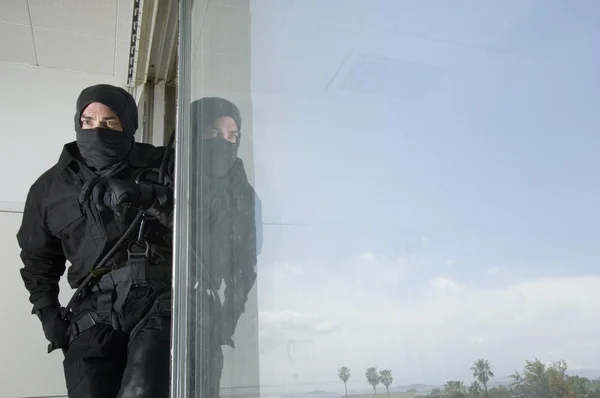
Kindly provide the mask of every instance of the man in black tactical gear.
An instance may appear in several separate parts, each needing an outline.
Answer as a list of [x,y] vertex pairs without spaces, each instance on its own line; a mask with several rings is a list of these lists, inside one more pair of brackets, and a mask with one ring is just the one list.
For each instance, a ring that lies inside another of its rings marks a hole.
[[[257,255],[260,248],[260,221],[256,222],[256,216],[260,216],[260,202],[248,181],[242,160],[237,155],[240,143],[242,122],[239,109],[232,103],[222,98],[209,97],[193,102],[191,106],[192,130],[193,137],[192,158],[195,162],[192,167],[191,197],[197,200],[191,207],[191,233],[190,246],[192,254],[192,280],[203,281],[204,285],[195,289],[196,295],[190,304],[192,313],[198,318],[209,321],[198,325],[199,338],[208,343],[198,344],[192,338],[190,350],[197,359],[190,364],[192,375],[201,380],[202,392],[194,389],[191,393],[218,398],[223,365],[222,345],[235,346],[232,338],[250,292],[256,280]],[[201,371],[195,370],[195,362],[201,364]]]
[[[159,170],[168,149],[134,142],[134,134],[138,127],[138,113],[134,98],[122,88],[106,85],[97,85],[83,89],[77,101],[75,119],[76,141],[65,145],[57,164],[44,173],[31,187],[27,197],[22,224],[17,236],[24,265],[21,274],[33,305],[33,311],[40,318],[45,336],[50,343],[49,352],[59,347],[65,353],[64,370],[69,397],[168,397],[169,391],[172,236],[172,213],[173,201],[172,178]],[[67,309],[61,307],[58,298],[58,283],[69,260],[68,282],[77,292]]]

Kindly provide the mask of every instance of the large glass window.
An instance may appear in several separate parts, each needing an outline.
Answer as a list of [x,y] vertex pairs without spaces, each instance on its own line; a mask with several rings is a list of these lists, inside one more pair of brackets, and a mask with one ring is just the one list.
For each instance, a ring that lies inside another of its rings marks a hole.
[[287,397],[368,396],[378,394],[400,397],[582,397],[600,396],[600,346],[598,342],[600,280],[596,267],[600,258],[600,202],[598,155],[600,148],[600,2],[594,1],[522,0],[496,1],[348,0],[181,0],[180,82],[174,344],[174,397],[252,396]]

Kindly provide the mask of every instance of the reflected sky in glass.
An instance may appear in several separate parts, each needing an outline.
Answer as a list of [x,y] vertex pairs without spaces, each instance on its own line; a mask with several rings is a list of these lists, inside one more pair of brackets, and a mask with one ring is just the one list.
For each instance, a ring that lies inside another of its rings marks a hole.
[[600,348],[597,337],[600,316],[595,303],[600,300],[599,255],[600,195],[598,166],[600,110],[600,4],[596,1],[521,0],[503,1],[347,1],[251,1],[252,92],[255,188],[262,202],[264,240],[258,268],[261,385],[285,385],[287,392],[317,390],[344,391],[336,372],[344,364],[354,371],[348,388],[368,390],[363,373],[370,365],[394,370],[394,385],[443,383],[452,379],[472,380],[471,363],[481,356],[490,360],[499,381],[521,367],[526,359],[567,360],[571,369],[600,370]]

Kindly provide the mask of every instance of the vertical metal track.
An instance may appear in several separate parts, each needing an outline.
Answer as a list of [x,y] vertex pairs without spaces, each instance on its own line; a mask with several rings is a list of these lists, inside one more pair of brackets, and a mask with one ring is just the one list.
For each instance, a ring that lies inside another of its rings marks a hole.
[[180,0],[179,5],[178,82],[177,114],[175,152],[176,159],[175,192],[173,277],[172,292],[173,296],[172,319],[171,384],[171,397],[178,398],[191,398],[189,394],[188,365],[191,360],[188,349],[188,318],[190,259],[189,251],[190,217],[190,147],[191,147],[189,106],[190,102],[190,66],[191,14],[191,2],[187,0]]

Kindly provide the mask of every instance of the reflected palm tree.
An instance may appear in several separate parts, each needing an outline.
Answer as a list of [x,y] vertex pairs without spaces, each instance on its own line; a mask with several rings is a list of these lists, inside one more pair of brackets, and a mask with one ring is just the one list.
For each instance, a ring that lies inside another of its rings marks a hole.
[[338,376],[340,380],[344,382],[345,388],[345,396],[348,397],[347,384],[347,383],[351,376],[350,370],[347,366],[343,366],[338,369]]
[[444,387],[443,396],[449,398],[465,398],[467,394],[467,389],[462,381],[448,381]]
[[391,370],[381,370],[379,374],[379,378],[381,383],[386,387],[387,395],[388,393],[388,398],[390,397],[389,386],[393,383],[393,379]]
[[478,397],[481,395],[481,391],[482,392],[480,383],[477,381],[473,381],[468,390],[468,395],[471,397]]
[[473,377],[479,381],[483,385],[485,397],[489,397],[487,385],[489,381],[494,375],[491,370],[491,366],[488,360],[481,358],[476,361],[471,368],[473,372]]
[[371,367],[366,370],[365,375],[367,380],[369,384],[373,387],[376,398],[377,396],[376,386],[380,383],[380,376],[378,372],[376,367]]

